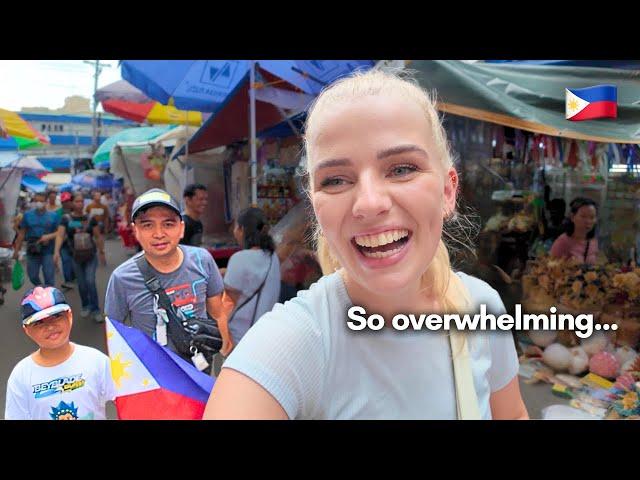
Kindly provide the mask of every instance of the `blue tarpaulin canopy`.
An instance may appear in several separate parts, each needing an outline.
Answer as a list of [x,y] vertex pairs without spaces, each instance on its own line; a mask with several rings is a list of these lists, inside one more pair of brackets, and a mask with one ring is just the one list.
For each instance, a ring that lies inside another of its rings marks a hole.
[[37,157],[40,162],[49,170],[70,170],[72,161],[71,157]]
[[[303,132],[304,127],[304,123],[306,119],[306,111],[290,117],[289,121],[285,120],[278,124],[272,127],[262,131],[257,134],[258,138],[284,138],[298,134]],[[297,132],[292,129],[292,124],[295,129]]]
[[29,175],[23,175],[22,180],[22,185],[26,188],[35,192],[45,192],[48,186],[48,184],[39,178],[35,176]]
[[[121,62],[121,73],[123,78],[152,98],[165,105],[172,104],[178,109],[206,112],[215,112],[248,76],[251,62],[247,60],[129,60]],[[297,88],[306,93],[316,95],[325,86],[341,76],[348,74],[358,68],[369,68],[374,65],[372,60],[258,60],[261,69]]]
[[196,153],[232,143],[250,137],[251,153],[252,203],[257,205],[257,165],[255,143],[256,131],[269,128],[281,122],[290,113],[285,113],[284,109],[299,111],[326,86],[340,77],[350,74],[355,70],[372,68],[375,62],[370,60],[186,60],[174,61],[121,61],[121,73],[124,79],[141,90],[150,97],[164,104],[172,105],[180,109],[213,113],[188,143],[187,151]]

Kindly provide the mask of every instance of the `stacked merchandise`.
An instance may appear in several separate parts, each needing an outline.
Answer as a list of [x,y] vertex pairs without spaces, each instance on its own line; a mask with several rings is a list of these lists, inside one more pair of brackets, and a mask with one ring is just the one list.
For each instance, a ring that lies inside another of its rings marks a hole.
[[569,330],[549,331],[531,331],[521,341],[525,351],[521,359],[521,374],[528,384],[542,380],[551,384],[553,393],[572,400],[570,404],[600,418],[621,418],[640,417],[640,382],[640,357],[637,350],[640,342],[640,269],[616,264],[584,265],[573,259],[561,259],[542,257],[530,263],[523,279],[523,311],[527,313],[549,313],[552,306],[556,307],[558,313],[591,314],[600,325],[590,337],[582,339]]

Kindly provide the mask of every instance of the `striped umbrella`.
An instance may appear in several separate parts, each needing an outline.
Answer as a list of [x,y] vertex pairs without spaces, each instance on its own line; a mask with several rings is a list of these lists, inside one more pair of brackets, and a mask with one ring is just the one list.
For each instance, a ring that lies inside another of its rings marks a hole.
[[141,123],[158,124],[172,124],[200,126],[203,120],[201,112],[180,110],[172,106],[166,106],[148,97],[140,90],[123,79],[96,90],[96,100],[101,102],[104,110],[117,116]]
[[117,116],[137,122],[141,123],[158,124],[169,124],[199,126],[202,124],[202,113],[195,111],[191,111],[179,110],[172,106],[163,105],[155,101],[151,101],[139,103],[116,99],[102,100],[102,105],[104,110]]
[[5,109],[0,108],[0,137],[6,137],[11,136],[29,139],[37,139],[44,143],[49,143],[49,139],[37,131],[25,120],[16,113]]
[[9,136],[6,138],[0,138],[0,150],[25,150],[31,148],[36,148],[42,146],[43,142],[38,139],[27,138],[15,136]]

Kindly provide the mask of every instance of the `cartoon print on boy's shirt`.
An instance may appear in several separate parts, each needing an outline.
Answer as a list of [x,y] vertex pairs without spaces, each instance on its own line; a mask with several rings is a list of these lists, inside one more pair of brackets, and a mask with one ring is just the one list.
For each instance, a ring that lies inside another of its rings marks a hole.
[[49,415],[54,420],[94,420],[94,414],[91,412],[83,417],[78,417],[78,407],[72,402],[68,404],[61,400],[56,407],[52,406]]
[[74,401],[67,405],[64,401],[61,401],[57,407],[51,407],[50,417],[54,420],[78,420],[78,408],[74,405]]
[[33,390],[34,398],[37,399],[60,393],[69,392],[84,387],[86,383],[82,373],[81,373],[71,375],[62,377],[46,382],[34,385],[33,386]]

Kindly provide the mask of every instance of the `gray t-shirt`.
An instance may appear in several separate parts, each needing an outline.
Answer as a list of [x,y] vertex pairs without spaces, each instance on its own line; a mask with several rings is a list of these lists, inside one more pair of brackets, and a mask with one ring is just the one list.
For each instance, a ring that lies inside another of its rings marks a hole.
[[[180,267],[173,272],[166,274],[152,270],[166,291],[173,304],[178,307],[187,315],[202,319],[207,318],[206,299],[221,293],[223,289],[222,277],[211,255],[203,248],[179,245],[185,256]],[[136,263],[136,259],[141,252],[120,265],[113,271],[107,287],[105,305],[105,313],[109,318],[123,322],[129,317],[132,326],[141,330],[153,337],[156,321],[153,296],[144,283],[144,278]]]
[[[256,308],[257,294],[243,306],[235,312],[229,325],[233,340],[236,345],[249,329],[254,318],[258,319],[264,314],[270,311],[278,301],[280,293],[280,264],[277,255],[259,249],[247,249],[238,252],[231,256],[224,279],[225,285],[242,293],[236,305],[240,305],[253,295],[266,277],[265,283],[259,296],[259,302]],[[268,277],[266,271],[269,267]],[[252,315],[255,309],[255,317]]]

